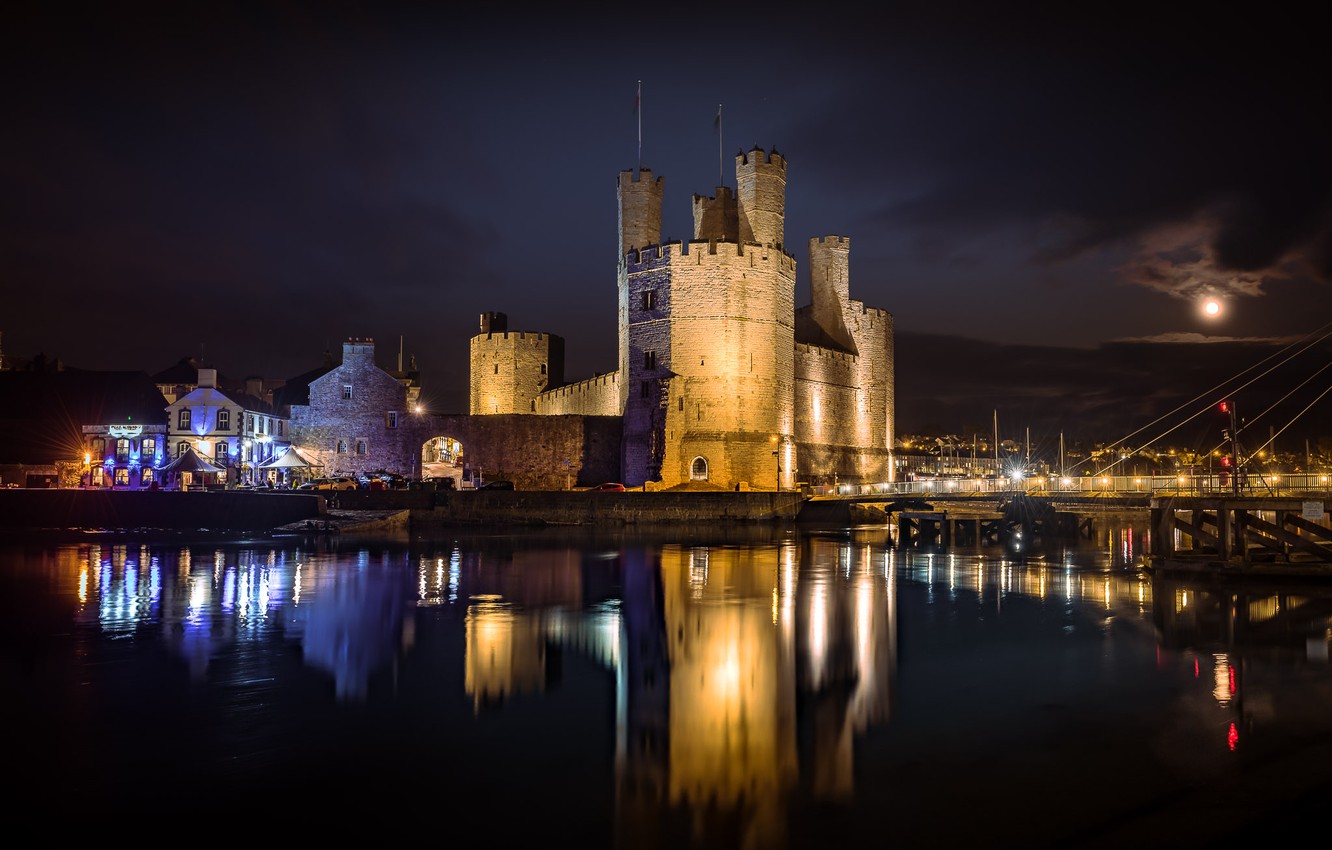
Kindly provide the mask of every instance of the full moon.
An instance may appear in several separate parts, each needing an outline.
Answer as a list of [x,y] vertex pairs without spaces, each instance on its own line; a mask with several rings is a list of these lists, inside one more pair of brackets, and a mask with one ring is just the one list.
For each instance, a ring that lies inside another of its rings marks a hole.
[[1207,300],[1203,306],[1203,310],[1206,315],[1210,317],[1218,316],[1221,312],[1221,305],[1219,301],[1215,300]]

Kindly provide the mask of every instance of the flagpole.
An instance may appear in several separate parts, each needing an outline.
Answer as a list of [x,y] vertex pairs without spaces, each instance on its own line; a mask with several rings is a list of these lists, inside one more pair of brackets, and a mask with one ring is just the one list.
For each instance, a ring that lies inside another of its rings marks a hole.
[[637,116],[638,146],[637,156],[638,164],[638,168],[641,172],[642,164],[642,158],[641,154],[642,146],[642,130],[641,89],[641,80],[639,80],[637,94],[635,103]]
[[719,186],[725,186],[724,173],[724,161],[722,143],[722,104],[719,103],[718,107],[717,118],[719,153]]

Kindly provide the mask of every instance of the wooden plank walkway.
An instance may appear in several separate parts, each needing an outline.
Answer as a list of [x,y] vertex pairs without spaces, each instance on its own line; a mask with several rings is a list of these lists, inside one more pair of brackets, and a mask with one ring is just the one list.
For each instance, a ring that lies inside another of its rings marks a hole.
[[1332,523],[1329,519],[1328,502],[1318,498],[1234,496],[1177,496],[1153,498],[1150,509],[1150,561],[1154,570],[1291,573],[1332,576]]

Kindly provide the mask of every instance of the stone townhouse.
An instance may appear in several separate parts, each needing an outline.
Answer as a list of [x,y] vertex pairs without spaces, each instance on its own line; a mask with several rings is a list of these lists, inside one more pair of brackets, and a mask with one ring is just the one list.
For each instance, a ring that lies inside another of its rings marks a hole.
[[322,475],[361,475],[383,470],[411,477],[419,477],[423,444],[435,435],[436,422],[420,413],[413,394],[418,391],[414,374],[397,376],[375,365],[375,342],[367,338],[354,338],[344,342],[342,362],[308,383],[308,404],[290,404],[291,440],[307,457],[321,465],[317,472]]

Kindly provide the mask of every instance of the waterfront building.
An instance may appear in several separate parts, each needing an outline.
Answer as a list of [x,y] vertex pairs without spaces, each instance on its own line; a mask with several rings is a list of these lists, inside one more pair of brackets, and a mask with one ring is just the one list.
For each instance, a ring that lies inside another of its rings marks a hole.
[[164,400],[146,372],[69,369],[58,364],[49,368],[35,360],[31,369],[0,371],[0,484],[27,487],[74,487],[92,482],[135,488],[152,482],[141,474],[149,461],[143,457],[143,440],[149,440],[149,455],[155,454],[164,424]]
[[663,180],[644,168],[619,174],[618,359],[617,369],[575,383],[563,383],[564,339],[554,334],[510,330],[504,313],[485,313],[470,348],[471,415],[612,416],[621,418],[620,478],[626,485],[660,488],[691,484],[725,489],[780,488],[839,481],[867,483],[893,481],[893,316],[849,297],[849,238],[833,235],[808,239],[811,304],[795,307],[796,259],[786,251],[784,232],[787,162],[780,153],[757,148],[736,155],[736,191],[720,185],[712,197],[693,196],[694,232],[691,241],[661,243]]
[[359,475],[384,470],[414,477],[420,474],[419,463],[424,444],[433,436],[414,400],[419,390],[419,377],[413,369],[391,373],[375,365],[375,342],[368,338],[353,338],[344,343],[341,363],[308,382],[307,403],[290,405],[290,439],[307,458],[320,464],[325,475]]
[[203,458],[226,470],[226,480],[231,483],[248,482],[255,480],[257,466],[281,454],[290,443],[287,420],[272,405],[260,398],[236,391],[224,391],[217,386],[217,370],[209,368],[199,368],[198,385],[165,407],[169,458],[179,456],[190,446]]

